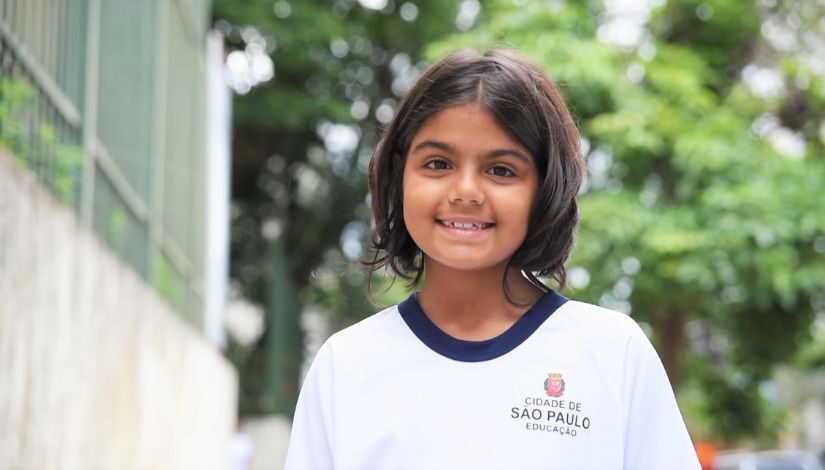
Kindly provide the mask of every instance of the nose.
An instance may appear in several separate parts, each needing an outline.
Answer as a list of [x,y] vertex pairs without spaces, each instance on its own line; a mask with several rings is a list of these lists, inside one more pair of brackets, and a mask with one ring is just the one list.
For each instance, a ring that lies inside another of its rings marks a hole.
[[479,180],[479,176],[469,169],[462,171],[456,172],[449,190],[448,197],[449,202],[455,204],[459,203],[480,205],[484,203],[485,199],[483,191]]

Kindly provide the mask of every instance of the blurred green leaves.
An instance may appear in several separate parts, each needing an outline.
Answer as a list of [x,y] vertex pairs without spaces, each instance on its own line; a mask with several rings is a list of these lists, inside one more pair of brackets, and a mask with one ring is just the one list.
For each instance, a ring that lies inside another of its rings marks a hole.
[[[810,339],[811,323],[822,308],[814,309],[815,299],[825,291],[825,214],[820,186],[825,182],[823,139],[813,130],[822,128],[823,115],[811,110],[822,101],[821,77],[805,72],[807,88],[789,85],[782,91],[758,92],[773,70],[782,70],[784,84],[800,82],[796,77],[810,66],[799,56],[779,54],[762,35],[762,24],[780,21],[791,10],[804,7],[783,2],[771,9],[756,2],[690,1],[670,2],[653,10],[636,45],[612,43],[597,33],[610,21],[610,13],[597,2],[585,3],[535,2],[522,6],[503,0],[485,3],[485,22],[467,34],[449,38],[429,47],[432,58],[463,45],[517,47],[539,62],[563,88],[573,106],[588,150],[589,181],[580,201],[582,220],[577,245],[570,266],[586,276],[572,276],[573,296],[632,313],[637,320],[652,327],[653,338],[673,381],[697,400],[695,422],[706,421],[726,439],[775,436],[778,411],[758,394],[760,385],[771,377],[773,366],[790,361]],[[666,325],[682,325],[677,337],[687,338],[687,357],[672,331],[659,330]],[[663,322],[666,317],[679,317],[679,322]],[[760,82],[747,81],[761,72]]]
[[[247,352],[234,343],[228,349],[241,374],[241,409],[246,413],[260,413],[289,408],[277,403],[295,397],[300,367],[284,366],[292,377],[281,377],[276,370],[278,358],[301,358],[303,350],[297,340],[298,350],[272,352],[291,345],[276,338],[300,335],[301,331],[275,332],[275,328],[293,328],[298,322],[274,318],[281,315],[298,316],[306,304],[325,310],[336,327],[351,323],[379,309],[367,300],[365,277],[355,264],[358,249],[342,250],[345,245],[363,246],[365,231],[350,230],[354,221],[368,228],[365,169],[380,130],[394,110],[409,81],[424,67],[420,51],[425,44],[455,30],[458,3],[435,0],[394,3],[380,10],[368,9],[355,0],[314,0],[263,2],[256,0],[214,0],[214,26],[223,32],[231,49],[241,51],[262,38],[275,67],[274,79],[234,99],[233,174],[233,217],[230,275],[246,298],[267,308],[267,333]],[[285,271],[290,287],[279,290],[273,285]],[[383,290],[383,280],[377,278],[375,292]],[[275,382],[266,376],[280,376]]]
[[71,205],[78,204],[82,167],[84,158],[81,147],[62,143],[55,128],[46,122],[37,121],[37,97],[31,85],[18,75],[0,77],[0,145],[8,150],[19,164],[32,169],[54,192],[59,199]]
[[[764,392],[776,365],[786,363],[822,368],[822,349],[810,346],[814,319],[825,311],[825,216],[821,186],[825,179],[825,84],[806,36],[825,37],[820,22],[822,6],[815,1],[743,2],[684,0],[663,2],[642,16],[636,41],[612,41],[608,29],[621,15],[595,0],[581,2],[486,0],[474,27],[458,34],[453,23],[460,2],[417,2],[417,20],[402,21],[393,2],[380,12],[363,8],[355,1],[290,3],[292,13],[286,18],[271,14],[271,6],[249,1],[217,0],[215,15],[231,24],[226,36],[241,48],[242,26],[250,24],[274,39],[275,80],[237,100],[236,162],[245,162],[235,180],[236,227],[246,227],[234,243],[234,277],[242,281],[253,299],[272,302],[254,294],[264,291],[242,273],[262,272],[260,227],[272,216],[283,223],[288,241],[288,262],[302,301],[331,312],[336,326],[348,324],[376,309],[366,301],[364,279],[342,250],[344,228],[353,220],[366,221],[364,165],[383,123],[374,115],[381,102],[398,103],[398,63],[417,65],[423,56],[432,61],[457,48],[516,47],[538,62],[563,89],[581,130],[588,155],[589,177],[580,199],[582,220],[576,249],[570,263],[572,297],[630,312],[649,331],[681,395],[695,433],[730,441],[751,437],[771,442],[784,413]],[[335,157],[316,131],[323,122],[355,125],[359,141],[346,172],[333,170]],[[308,168],[323,181],[324,192],[309,205],[296,204],[301,174]],[[398,282],[385,297],[391,304],[407,294]],[[390,280],[379,277],[374,290],[380,292]],[[367,114],[355,113],[359,100],[367,106]]]

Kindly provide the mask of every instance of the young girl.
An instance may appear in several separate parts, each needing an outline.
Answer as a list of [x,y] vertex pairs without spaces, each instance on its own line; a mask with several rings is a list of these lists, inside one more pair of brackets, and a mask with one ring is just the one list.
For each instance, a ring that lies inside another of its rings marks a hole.
[[374,270],[387,267],[400,276],[422,283],[421,289],[402,302],[332,336],[318,352],[297,403],[286,469],[521,469],[700,468],[660,359],[644,334],[630,316],[570,300],[544,286],[538,278],[553,277],[562,287],[578,217],[576,198],[584,171],[577,130],[558,89],[537,67],[513,51],[459,52],[449,56],[423,74],[405,97],[376,150],[370,168],[370,190],[375,227],[372,240],[376,255],[368,264]]

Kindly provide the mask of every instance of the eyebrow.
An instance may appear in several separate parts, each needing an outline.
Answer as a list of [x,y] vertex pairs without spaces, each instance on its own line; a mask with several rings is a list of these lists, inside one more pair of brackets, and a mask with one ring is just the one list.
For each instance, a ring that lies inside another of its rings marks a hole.
[[[415,146],[412,151],[414,153],[427,148],[435,148],[450,153],[454,155],[459,153],[453,145],[446,142],[430,139],[426,139]],[[496,149],[485,153],[483,156],[487,158],[492,158],[509,155],[514,156],[529,164],[532,164],[532,159],[519,150],[512,148],[503,148],[501,149]]]

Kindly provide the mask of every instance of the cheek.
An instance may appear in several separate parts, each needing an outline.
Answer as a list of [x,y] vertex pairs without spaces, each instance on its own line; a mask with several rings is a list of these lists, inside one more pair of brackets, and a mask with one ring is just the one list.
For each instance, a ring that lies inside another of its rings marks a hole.
[[414,175],[409,175],[405,172],[403,179],[402,194],[402,200],[403,218],[409,229],[411,219],[414,219],[421,210],[422,203],[421,198],[421,191],[410,191],[409,188],[415,188],[417,187]]
[[510,193],[503,197],[498,199],[499,211],[512,219],[528,219],[532,208],[534,197],[532,192],[522,191],[524,192]]
[[419,188],[416,190],[403,192],[403,214],[405,222],[415,219],[419,219],[427,214],[432,208],[432,203],[429,192],[413,184],[408,187],[415,188]]
[[525,192],[512,193],[505,199],[498,199],[501,204],[496,207],[496,210],[503,223],[506,219],[508,229],[507,232],[507,237],[520,244],[527,235],[529,222],[532,210],[534,195],[532,191],[523,191]]

